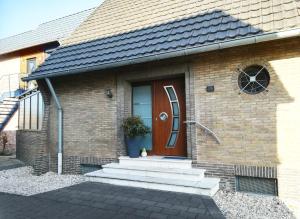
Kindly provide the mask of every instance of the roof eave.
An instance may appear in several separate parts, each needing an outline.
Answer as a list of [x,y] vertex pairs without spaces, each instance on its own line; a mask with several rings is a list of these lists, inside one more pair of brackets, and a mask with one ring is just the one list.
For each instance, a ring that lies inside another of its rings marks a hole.
[[53,40],[45,42],[40,43],[27,46],[18,48],[18,49],[9,50],[2,53],[0,53],[0,57],[1,56],[8,54],[14,53],[20,51],[28,49],[35,47],[38,47],[52,43],[55,43],[56,42],[60,44],[59,40],[55,39],[56,40]]
[[232,40],[223,42],[210,44],[205,46],[196,47],[164,53],[156,55],[143,57],[129,60],[122,61],[118,61],[91,67],[81,68],[69,71],[58,72],[49,74],[40,74],[34,75],[34,74],[22,79],[23,81],[37,80],[46,78],[55,77],[74,74],[78,74],[91,71],[102,70],[114,68],[129,65],[142,63],[161,60],[165,59],[178,57],[191,55],[199,53],[207,52],[217,50],[234,47],[248,45],[263,42],[282,39],[300,36],[300,28],[295,29],[273,33],[267,33],[245,38]]

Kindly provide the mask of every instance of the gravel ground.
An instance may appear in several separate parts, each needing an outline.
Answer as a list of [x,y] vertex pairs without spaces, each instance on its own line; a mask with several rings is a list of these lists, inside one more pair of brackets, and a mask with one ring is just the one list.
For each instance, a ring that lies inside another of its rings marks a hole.
[[32,175],[33,171],[32,167],[22,167],[13,169],[0,171],[0,192],[10,193],[15,194],[28,196],[49,191],[54,190],[61,188],[66,187],[84,182],[84,177],[79,175],[57,175],[56,173],[50,172],[40,176]]
[[220,190],[213,198],[220,209],[226,218],[231,219],[241,218],[254,219],[288,219],[295,218],[291,212],[282,201],[280,201],[278,197],[262,195],[234,192],[229,192]]

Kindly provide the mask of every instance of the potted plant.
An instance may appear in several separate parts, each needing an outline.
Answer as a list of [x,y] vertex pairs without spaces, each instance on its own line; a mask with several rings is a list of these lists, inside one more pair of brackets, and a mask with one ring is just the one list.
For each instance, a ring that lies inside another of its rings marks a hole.
[[142,144],[143,138],[146,134],[150,133],[150,128],[146,126],[140,117],[136,116],[126,118],[123,122],[122,127],[124,131],[126,144],[129,157],[134,158],[135,158],[139,157],[141,144]]

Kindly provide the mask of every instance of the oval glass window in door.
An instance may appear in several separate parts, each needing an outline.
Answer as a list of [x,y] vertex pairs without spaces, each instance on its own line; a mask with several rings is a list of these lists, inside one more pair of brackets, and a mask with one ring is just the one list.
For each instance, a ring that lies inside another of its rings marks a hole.
[[166,92],[169,100],[172,114],[172,128],[167,144],[166,142],[166,147],[169,148],[173,148],[175,147],[178,136],[180,124],[180,108],[179,103],[176,92],[173,86],[169,85],[170,86],[164,86]]

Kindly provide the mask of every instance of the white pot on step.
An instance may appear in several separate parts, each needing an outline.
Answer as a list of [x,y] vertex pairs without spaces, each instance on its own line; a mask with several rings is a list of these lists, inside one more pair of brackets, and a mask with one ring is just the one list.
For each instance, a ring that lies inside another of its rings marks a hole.
[[147,152],[145,148],[143,148],[141,155],[143,157],[147,157]]

